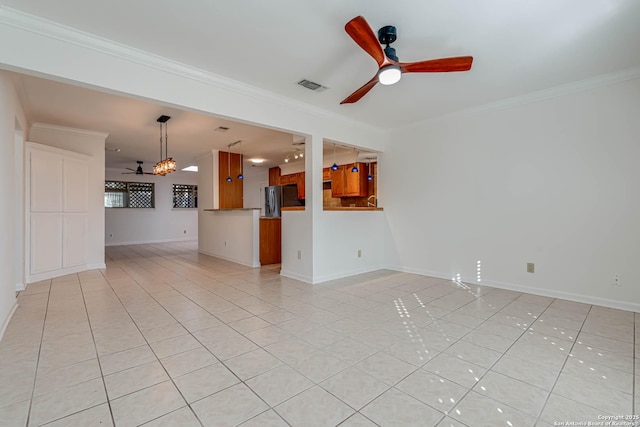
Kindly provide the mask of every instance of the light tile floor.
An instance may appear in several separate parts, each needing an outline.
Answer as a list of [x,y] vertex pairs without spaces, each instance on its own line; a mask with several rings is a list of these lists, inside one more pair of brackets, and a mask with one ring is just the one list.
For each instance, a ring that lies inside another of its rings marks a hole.
[[275,268],[252,269],[198,254],[193,243],[107,247],[108,267],[105,271],[91,271],[29,285],[19,296],[19,306],[0,345],[0,426],[240,426],[551,426],[556,422],[602,421],[602,416],[638,414],[639,407],[636,389],[639,383],[640,316],[630,312],[390,271],[381,271],[313,286],[282,277]]

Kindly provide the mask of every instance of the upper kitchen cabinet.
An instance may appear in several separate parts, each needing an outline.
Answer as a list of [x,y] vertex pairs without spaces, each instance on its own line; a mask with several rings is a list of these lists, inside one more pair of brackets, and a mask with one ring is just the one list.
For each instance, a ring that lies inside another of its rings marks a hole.
[[[331,189],[332,197],[366,197],[368,193],[367,165],[363,163],[350,163],[352,164],[340,165],[337,170],[331,172]],[[357,164],[358,172],[352,172],[353,166]]]
[[[237,178],[241,171],[242,156],[239,154],[220,151],[219,156],[219,209],[230,209],[243,208],[243,180]],[[231,181],[226,180],[230,177]]]
[[281,171],[280,167],[273,167],[269,169],[269,186],[273,186],[280,185],[280,181]]

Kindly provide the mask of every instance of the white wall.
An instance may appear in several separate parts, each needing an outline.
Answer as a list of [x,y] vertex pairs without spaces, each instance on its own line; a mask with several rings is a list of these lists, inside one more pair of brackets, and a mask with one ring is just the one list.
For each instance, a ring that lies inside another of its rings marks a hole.
[[218,150],[213,150],[197,159],[197,164],[198,168],[197,179],[199,198],[199,203],[198,208],[201,212],[202,209],[216,209],[219,207],[218,160]]
[[106,246],[129,244],[135,244],[161,242],[170,242],[190,240],[197,240],[198,234],[198,218],[197,209],[181,208],[173,209],[172,184],[184,184],[197,185],[197,173],[177,171],[164,176],[125,174],[119,169],[106,169],[106,180],[111,180],[135,182],[147,182],[154,183],[155,193],[155,209],[105,208],[105,226],[104,233]]
[[259,267],[259,221],[260,211],[256,209],[233,209],[229,210],[207,211],[199,210],[199,219],[200,237],[198,243],[198,251],[205,254],[237,263],[251,267]]
[[[393,139],[397,149],[385,151],[380,168],[385,171],[379,184],[385,197],[385,212],[389,221],[390,237],[387,244],[391,267],[448,278],[460,273],[463,281],[476,282],[476,261],[482,261],[482,283],[640,311],[639,277],[637,266],[640,255],[640,199],[638,195],[640,147],[640,80],[636,79],[524,105],[462,114],[396,132]],[[536,273],[526,273],[526,262],[535,262]],[[611,286],[616,273],[622,278],[622,287]]]
[[[281,275],[291,278],[309,283],[313,283],[314,251],[312,235],[308,232],[314,228],[310,207],[306,207],[306,211],[283,211],[281,222],[282,235],[281,244]],[[298,250],[301,256],[298,259]]]
[[89,164],[89,181],[88,185],[89,199],[88,222],[87,268],[105,268],[104,250],[105,244],[104,234],[105,224],[104,203],[105,147],[105,140],[108,134],[100,132],[49,125],[37,123],[32,125],[29,134],[30,141],[87,155],[91,157]]
[[244,177],[243,184],[243,207],[248,208],[264,208],[264,196],[261,192],[261,187],[268,186],[269,174],[267,167],[249,166],[245,162],[245,167],[243,173]]
[[316,255],[315,259],[313,283],[318,283],[338,278],[361,273],[378,270],[385,264],[384,255],[384,250],[386,219],[383,211],[324,211],[319,217],[315,217],[314,221],[321,222],[324,232],[318,235],[315,247]]
[[[0,208],[0,268],[0,339],[1,339],[11,315],[16,306],[16,277],[24,277],[20,274],[16,274],[16,266],[24,265],[24,253],[15,253],[16,236],[23,236],[23,230],[16,230],[16,211],[14,203],[1,203]],[[7,201],[14,200],[17,181],[15,176],[16,166],[15,161],[16,155],[15,151],[16,123],[18,123],[21,129],[27,129],[27,123],[13,84],[10,78],[7,74],[0,71],[0,145],[3,154],[8,161],[0,169],[0,199]]]

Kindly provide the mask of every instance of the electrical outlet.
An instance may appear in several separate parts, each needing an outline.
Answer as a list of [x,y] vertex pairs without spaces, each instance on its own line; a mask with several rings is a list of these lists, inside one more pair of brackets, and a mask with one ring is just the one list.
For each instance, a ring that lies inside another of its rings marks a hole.
[[527,272],[530,273],[535,273],[535,264],[533,263],[527,263]]
[[362,253],[361,249],[358,249],[357,253],[357,257],[360,258],[362,257]]
[[621,276],[619,274],[615,274],[613,278],[613,283],[612,281],[613,286],[622,286]]
[[297,250],[297,259],[300,260],[301,258],[301,250]]

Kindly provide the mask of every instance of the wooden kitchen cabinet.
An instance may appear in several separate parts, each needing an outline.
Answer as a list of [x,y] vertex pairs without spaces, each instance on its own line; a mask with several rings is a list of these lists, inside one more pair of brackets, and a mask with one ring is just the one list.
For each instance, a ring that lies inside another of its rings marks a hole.
[[327,181],[331,180],[331,172],[332,172],[330,167],[326,167],[328,168],[323,168],[323,172],[322,179],[323,181]]
[[259,223],[260,242],[259,253],[260,263],[262,266],[267,265],[281,263],[281,218],[260,218]]
[[297,182],[296,181],[298,193],[298,200],[304,200],[305,198],[305,172],[301,172],[296,174]]
[[295,174],[289,174],[287,175],[281,175],[280,178],[280,184],[278,185],[284,185],[293,184],[297,183],[295,181],[296,177]]
[[281,171],[280,167],[273,167],[269,169],[269,186],[273,186],[280,185],[280,181]]
[[[219,208],[224,209],[243,208],[243,181],[236,178],[240,171],[242,159],[241,155],[236,153],[231,153],[220,151],[219,154]],[[232,181],[227,183],[226,179],[228,176],[232,176]]]
[[331,181],[332,197],[366,197],[368,194],[368,186],[366,164],[357,162],[358,172],[351,172],[354,165],[352,162],[352,164],[342,165],[336,171],[332,171],[331,176]]

